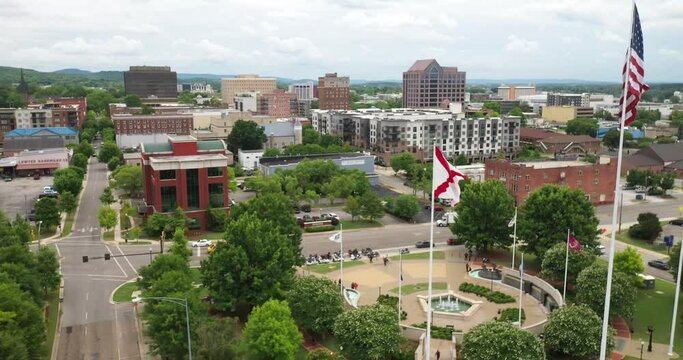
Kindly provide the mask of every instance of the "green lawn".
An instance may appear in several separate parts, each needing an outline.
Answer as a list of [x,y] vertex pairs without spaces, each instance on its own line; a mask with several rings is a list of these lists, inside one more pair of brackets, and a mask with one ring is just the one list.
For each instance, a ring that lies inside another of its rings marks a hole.
[[40,230],[40,235],[38,232],[38,226],[34,225],[31,226],[31,227],[36,240],[41,239],[41,240],[55,235],[56,233],[56,227],[47,228],[45,227],[41,227]]
[[[339,261],[334,263],[324,264],[309,265],[304,267],[305,270],[322,274],[331,272],[340,269],[340,265]],[[363,261],[354,260],[356,261],[344,261],[344,268],[348,268],[357,266],[365,264]]]
[[205,232],[199,235],[189,237],[192,240],[206,239],[213,240],[220,240],[224,238],[224,232]]
[[617,233],[616,239],[622,242],[633,246],[642,248],[653,251],[658,252],[664,255],[668,255],[668,250],[666,246],[662,244],[655,245],[651,244],[644,240],[637,239],[631,238],[628,234],[628,229],[622,229],[622,231]]
[[48,299],[49,313],[47,320],[47,338],[46,345],[48,354],[47,359],[51,359],[53,346],[57,329],[60,308],[59,297],[59,289],[50,295]]
[[137,282],[131,282],[123,285],[116,290],[113,295],[113,301],[119,303],[126,302],[130,302],[132,299],[132,293],[137,290],[138,290],[138,286]]
[[113,241],[114,239],[114,232],[113,230],[111,231],[105,231],[103,234],[103,240],[108,241]]
[[66,217],[63,229],[62,230],[61,237],[63,237],[67,236],[71,234],[75,215],[73,213],[69,213]]
[[190,268],[190,273],[193,283],[197,284],[201,284],[201,273],[199,268]]
[[[634,331],[632,335],[632,339],[642,339],[647,342],[648,337],[647,326],[652,325],[654,329],[653,338],[653,342],[665,344],[669,343],[671,320],[675,290],[675,284],[670,282],[656,279],[656,288],[652,290],[639,289],[637,298],[635,315],[631,325]],[[676,333],[674,339],[674,351],[680,354],[683,349],[683,325],[679,319],[676,326]],[[679,312],[678,317],[681,318],[681,301],[679,301]]]
[[[425,283],[409,284],[403,285],[401,291],[402,295],[406,295],[411,294],[417,292],[428,290],[428,282],[423,282]],[[447,283],[443,282],[432,282],[432,290],[447,290]],[[399,288],[397,287],[390,290],[390,292],[398,294]]]
[[[429,259],[429,251],[424,251],[426,252],[412,253],[402,255],[402,260],[425,260]],[[437,260],[441,260],[445,259],[445,255],[444,251],[433,251],[433,259]],[[389,258],[392,260],[399,260],[401,256],[396,255]]]
[[[371,228],[381,227],[384,225],[377,221],[359,220],[352,221],[348,220],[343,220],[341,221],[344,230],[358,229]],[[339,229],[339,226],[336,227]]]

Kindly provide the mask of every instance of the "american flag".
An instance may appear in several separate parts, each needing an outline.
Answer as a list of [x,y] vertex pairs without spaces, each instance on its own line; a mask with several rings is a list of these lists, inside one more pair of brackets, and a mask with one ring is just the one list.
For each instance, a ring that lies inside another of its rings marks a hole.
[[644,76],[645,72],[644,65],[644,57],[643,38],[640,20],[637,8],[634,3],[633,22],[631,36],[631,42],[626,61],[623,68],[622,74],[626,88],[620,99],[620,108],[623,108],[624,99],[626,99],[626,113],[624,117],[624,126],[627,126],[635,120],[637,115],[637,106],[642,94],[649,89],[648,85],[644,83]]

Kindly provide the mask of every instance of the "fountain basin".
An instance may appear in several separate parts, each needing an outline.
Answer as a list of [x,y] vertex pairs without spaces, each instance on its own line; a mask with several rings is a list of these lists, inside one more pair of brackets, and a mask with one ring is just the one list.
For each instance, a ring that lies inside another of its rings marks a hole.
[[360,293],[356,290],[349,288],[345,288],[343,292],[344,296],[344,298],[349,305],[357,309],[358,299],[360,297]]
[[[480,307],[483,302],[481,301],[471,299],[455,293],[449,290],[448,292],[436,294],[433,294],[431,298],[432,312],[435,316],[437,315],[445,317],[468,317],[475,313]],[[418,295],[417,297],[423,311],[427,314],[429,296],[423,295]]]
[[469,272],[469,275],[475,278],[496,282],[501,283],[502,281],[502,272],[489,269],[486,270],[482,269],[474,269]]

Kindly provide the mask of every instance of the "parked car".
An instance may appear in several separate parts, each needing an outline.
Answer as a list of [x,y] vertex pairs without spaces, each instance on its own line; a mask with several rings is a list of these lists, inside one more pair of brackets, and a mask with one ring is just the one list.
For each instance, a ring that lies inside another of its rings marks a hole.
[[599,256],[600,255],[604,255],[605,253],[605,246],[600,244],[601,245],[597,245],[595,249]]
[[447,245],[453,246],[454,245],[459,245],[458,239],[454,237],[449,237],[447,241]]
[[[429,248],[430,244],[430,242],[428,241],[419,241],[415,244],[416,248]],[[432,247],[434,246],[434,243],[431,243]]]
[[8,176],[9,177],[5,177],[4,180],[6,182],[10,182],[14,179],[13,178]]
[[60,195],[56,192],[51,192],[49,193],[43,193],[38,195],[38,199],[47,198],[58,198],[59,196]]
[[43,190],[44,194],[46,192],[50,192],[55,191],[53,187],[54,186],[48,185],[50,186],[45,186],[44,185]]
[[25,218],[29,221],[35,221],[36,219],[35,209],[32,209],[30,213],[26,215],[28,216]]
[[213,243],[210,240],[206,239],[200,239],[202,240],[195,241],[192,243],[192,247],[204,247],[209,246]]
[[311,208],[310,204],[304,204],[300,206],[301,211],[308,213],[311,212]]
[[39,180],[41,177],[39,173],[35,173],[33,176],[34,181],[35,180]]
[[436,221],[437,228],[438,227],[448,227],[448,221],[443,219],[440,219]]
[[335,213],[325,213],[321,214],[320,218],[324,220],[331,219],[339,219],[339,216]]
[[683,218],[679,218],[679,219],[670,220],[669,223],[669,224],[677,226],[683,226]]
[[654,260],[648,261],[648,265],[655,268],[663,270],[670,270],[670,267],[668,263],[668,259],[656,259],[658,260]]
[[59,193],[56,191],[52,189],[49,189],[45,190],[44,188],[43,193],[44,194],[59,196]]

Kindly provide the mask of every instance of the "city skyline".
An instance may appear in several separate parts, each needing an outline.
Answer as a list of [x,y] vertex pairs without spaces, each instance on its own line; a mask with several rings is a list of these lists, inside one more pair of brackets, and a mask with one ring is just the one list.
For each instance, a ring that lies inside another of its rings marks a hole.
[[[355,0],[307,2],[301,0],[245,2],[237,1],[218,2],[210,0],[193,3],[170,1],[161,6],[154,0],[140,3],[124,0],[103,14],[92,2],[76,0],[70,2],[71,6],[44,1],[30,5],[14,0],[2,0],[4,10],[0,17],[0,27],[6,35],[0,40],[1,64],[47,71],[71,68],[90,70],[124,70],[130,65],[167,65],[179,73],[239,74],[252,73],[296,79],[315,79],[328,71],[362,80],[398,80],[415,60],[433,58],[466,71],[470,79],[571,79],[618,82],[629,35],[630,2],[612,0],[583,2],[580,8],[568,0],[549,3],[535,0],[513,5],[508,2],[496,1],[481,4],[462,1],[415,1]],[[674,36],[683,28],[683,2],[639,1],[649,82],[683,82],[683,49]]]

